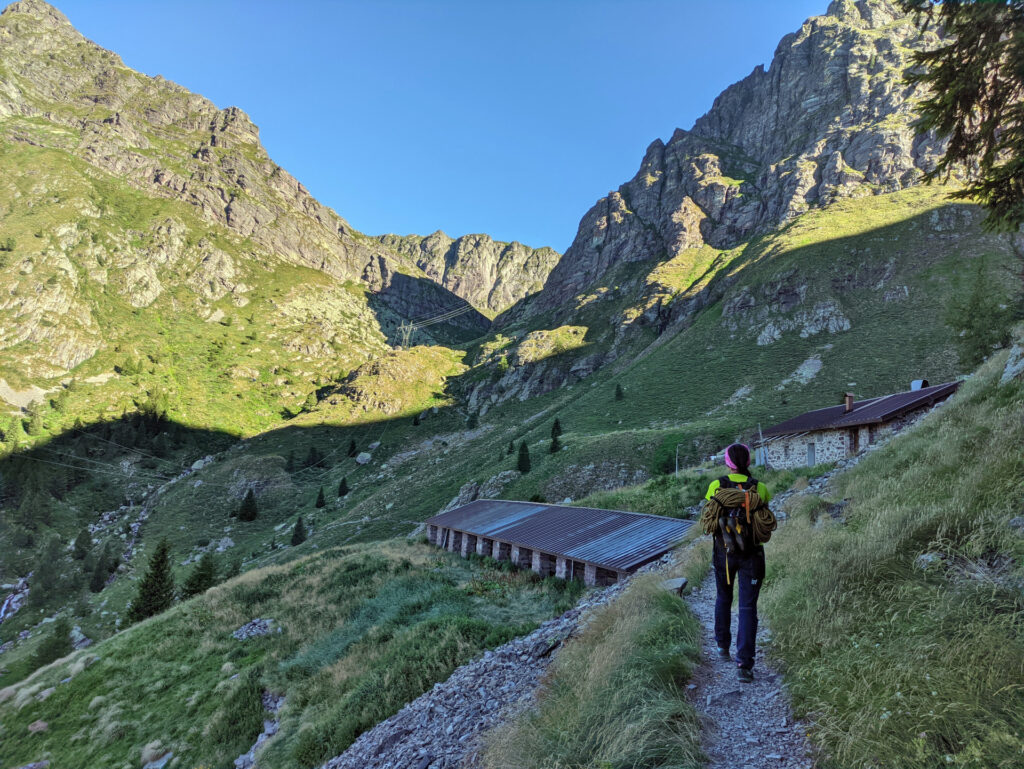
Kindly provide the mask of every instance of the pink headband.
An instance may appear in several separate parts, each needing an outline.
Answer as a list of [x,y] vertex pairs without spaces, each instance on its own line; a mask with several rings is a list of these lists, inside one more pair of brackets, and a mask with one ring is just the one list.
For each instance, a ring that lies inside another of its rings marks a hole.
[[738,469],[729,454],[729,450],[735,446],[741,446],[747,450],[750,453],[749,447],[744,444],[738,443],[734,443],[727,447],[724,452],[724,459],[726,466],[733,470]]

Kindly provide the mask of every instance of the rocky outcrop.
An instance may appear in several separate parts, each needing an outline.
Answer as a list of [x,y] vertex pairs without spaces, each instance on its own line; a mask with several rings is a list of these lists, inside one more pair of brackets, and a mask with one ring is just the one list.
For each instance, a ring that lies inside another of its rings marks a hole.
[[825,16],[814,17],[780,43],[769,68],[757,67],[749,76],[724,91],[689,131],[677,130],[666,144],[660,139],[651,144],[635,177],[600,201],[583,217],[575,240],[551,274],[547,286],[529,308],[509,313],[508,321],[529,312],[554,310],[571,313],[578,297],[620,265],[646,260],[667,260],[688,249],[704,246],[727,248],[815,207],[842,197],[879,194],[915,185],[935,163],[942,146],[933,136],[917,134],[912,125],[918,92],[902,82],[914,51],[933,46],[939,41],[934,31],[922,33],[890,0],[835,0]]
[[560,254],[548,247],[535,249],[515,241],[509,243],[496,241],[484,234],[471,234],[454,239],[439,230],[426,237],[389,235],[378,236],[378,241],[390,249],[409,258],[433,280],[486,313],[499,314],[527,296],[541,290],[549,274],[560,258]]

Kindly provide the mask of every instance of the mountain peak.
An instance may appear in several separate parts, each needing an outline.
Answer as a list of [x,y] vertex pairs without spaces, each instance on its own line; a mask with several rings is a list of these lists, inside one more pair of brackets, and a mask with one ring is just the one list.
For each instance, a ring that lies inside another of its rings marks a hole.
[[17,0],[6,7],[0,15],[21,14],[32,16],[47,26],[54,28],[63,27],[73,27],[65,15],[56,8],[43,0]]

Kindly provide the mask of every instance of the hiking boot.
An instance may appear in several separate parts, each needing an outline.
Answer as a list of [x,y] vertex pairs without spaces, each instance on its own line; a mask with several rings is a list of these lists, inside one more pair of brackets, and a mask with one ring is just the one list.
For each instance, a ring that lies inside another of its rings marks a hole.
[[751,669],[743,668],[737,668],[737,674],[738,680],[743,683],[751,683],[755,680]]
[[728,650],[718,646],[717,651],[719,657],[724,660],[731,660],[731,656]]

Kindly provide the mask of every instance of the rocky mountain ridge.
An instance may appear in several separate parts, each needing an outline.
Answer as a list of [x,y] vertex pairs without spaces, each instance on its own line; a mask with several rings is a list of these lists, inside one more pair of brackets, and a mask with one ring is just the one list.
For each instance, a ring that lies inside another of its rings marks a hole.
[[527,296],[541,290],[549,274],[560,258],[560,254],[548,247],[532,248],[516,241],[510,242],[496,241],[486,234],[471,234],[453,238],[439,230],[425,237],[389,235],[378,236],[377,240],[392,251],[408,257],[433,280],[485,312],[496,314],[508,309]]
[[578,305],[579,297],[619,267],[637,262],[669,260],[701,247],[728,249],[758,233],[774,228],[811,208],[842,198],[887,193],[915,185],[934,164],[943,146],[934,136],[919,135],[913,127],[916,90],[902,82],[914,51],[934,46],[939,39],[935,31],[921,32],[892,0],[834,0],[825,15],[813,17],[781,41],[768,69],[758,66],[748,77],[726,89],[689,132],[678,128],[667,143],[657,139],[649,146],[636,176],[590,208],[582,220],[575,240],[553,271],[537,301],[508,314],[506,322],[557,309],[562,317]]

